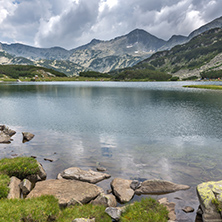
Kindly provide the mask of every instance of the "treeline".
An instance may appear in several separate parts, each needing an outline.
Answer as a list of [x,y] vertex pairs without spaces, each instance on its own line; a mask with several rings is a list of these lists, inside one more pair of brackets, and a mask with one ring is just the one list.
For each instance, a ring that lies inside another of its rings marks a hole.
[[36,75],[38,70],[43,70],[44,72],[48,72],[58,77],[65,77],[67,76],[63,73],[59,72],[55,70],[42,67],[40,67],[29,65],[0,65],[0,76],[6,75],[7,76],[14,79],[18,79],[20,77],[26,77],[31,78],[35,76]]
[[92,71],[82,72],[78,75],[82,77],[87,77],[92,78],[90,77],[97,78],[110,78],[110,80],[117,81],[130,81],[135,80],[158,81],[166,81],[171,80],[172,76],[173,75],[168,74],[158,71],[155,70],[155,68],[149,65],[145,64],[139,64],[141,65],[134,66],[134,67],[116,70],[114,70],[109,73],[103,73]]
[[125,70],[121,72],[113,77],[114,80],[139,80],[141,79],[149,81],[166,81],[171,79],[172,77],[172,75],[164,73],[159,71],[147,69],[136,69],[134,70]]
[[222,78],[222,70],[213,70],[211,71],[207,71],[203,72],[200,74],[202,79],[206,79],[204,78],[209,79],[215,79]]
[[79,76],[83,77],[96,78],[110,78],[111,76],[110,74],[106,73],[102,73],[94,71],[88,71],[84,72],[80,72],[79,75]]

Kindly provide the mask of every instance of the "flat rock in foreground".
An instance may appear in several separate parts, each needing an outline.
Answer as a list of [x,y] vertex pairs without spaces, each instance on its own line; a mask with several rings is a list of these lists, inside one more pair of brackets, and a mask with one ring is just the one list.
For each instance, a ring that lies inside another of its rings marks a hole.
[[37,182],[35,188],[31,191],[27,197],[27,198],[38,197],[42,195],[52,195],[56,197],[59,201],[59,205],[62,207],[66,207],[68,205],[73,205],[80,202],[80,203],[85,204],[96,198],[101,192],[101,188],[95,185],[75,180],[63,180],[65,179],[58,180],[50,179],[52,180],[40,181],[42,182]]
[[181,190],[185,190],[190,188],[189,186],[180,184],[177,184],[170,182],[167,181],[154,179],[155,180],[147,180],[143,182],[142,183],[140,188],[138,189],[136,189],[135,193],[139,195],[142,194],[164,194],[173,192]]
[[104,173],[96,172],[92,170],[90,170],[86,171],[81,169],[77,167],[72,167],[63,171],[60,175],[65,179],[78,180],[95,184],[96,183],[105,179],[107,179],[111,177],[110,175]]
[[128,180],[119,178],[116,178],[112,181],[111,185],[114,195],[119,199],[121,203],[129,202],[133,197],[134,195],[134,191],[130,186],[132,182],[132,180]]

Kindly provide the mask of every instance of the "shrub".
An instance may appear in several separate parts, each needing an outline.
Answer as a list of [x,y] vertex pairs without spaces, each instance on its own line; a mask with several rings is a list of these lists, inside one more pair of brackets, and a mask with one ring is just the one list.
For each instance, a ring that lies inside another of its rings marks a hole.
[[178,81],[180,79],[178,78],[180,77],[174,76],[170,78],[170,81]]

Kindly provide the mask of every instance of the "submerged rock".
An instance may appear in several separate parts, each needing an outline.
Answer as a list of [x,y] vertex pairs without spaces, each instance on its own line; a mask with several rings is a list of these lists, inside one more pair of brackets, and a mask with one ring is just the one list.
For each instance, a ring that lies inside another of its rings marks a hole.
[[97,169],[97,171],[102,172],[106,171],[107,169],[103,167],[99,166],[95,169]]
[[72,167],[63,171],[60,175],[65,179],[78,180],[95,184],[96,183],[105,179],[107,179],[111,177],[109,174],[102,173],[91,170],[86,171],[81,169],[77,167]]
[[190,187],[186,185],[176,184],[168,181],[153,179],[155,180],[147,180],[143,182],[142,183],[140,188],[136,189],[135,193],[139,195],[142,194],[164,194],[174,192],[176,191],[189,189]]
[[191,206],[187,206],[182,209],[185,213],[190,213],[194,212],[194,208],[190,207]]
[[178,221],[176,220],[177,218],[176,219],[175,209],[175,205],[177,205],[173,202],[168,202],[168,199],[167,198],[163,198],[159,200],[158,201],[158,202],[166,207],[169,213],[168,212],[168,217],[170,221]]
[[198,185],[197,188],[197,192],[201,208],[203,212],[203,216],[202,214],[203,220],[205,222],[212,222],[210,221],[220,222],[222,221],[221,216],[218,212],[215,205],[212,201],[215,200],[222,201],[222,181],[216,181],[218,182],[210,181]]
[[88,183],[75,180],[65,180],[63,179],[59,180],[55,179],[51,179],[49,180],[37,182],[34,189],[28,194],[27,198],[38,197],[42,195],[54,195],[59,201],[60,208],[61,207],[65,207],[68,205],[74,205],[77,203],[85,204],[96,198],[101,192],[101,189],[97,186],[93,184]]
[[141,182],[140,182],[137,180],[133,180],[131,184],[130,183],[130,187],[134,190],[135,190],[141,187]]
[[27,132],[22,132],[23,138],[23,143],[24,143],[33,139],[35,135],[31,133]]
[[128,180],[119,178],[115,178],[111,183],[111,185],[114,195],[119,199],[121,203],[129,202],[133,197],[134,195],[134,191],[130,186],[132,182],[132,180]]

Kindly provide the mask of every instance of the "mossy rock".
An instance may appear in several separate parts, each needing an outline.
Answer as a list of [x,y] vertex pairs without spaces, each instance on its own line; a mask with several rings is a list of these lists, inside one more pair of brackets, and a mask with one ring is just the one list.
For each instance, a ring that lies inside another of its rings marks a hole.
[[204,221],[213,220],[218,221],[216,220],[221,221],[221,216],[218,211],[216,205],[214,204],[214,200],[216,199],[221,201],[222,199],[222,181],[216,181],[218,182],[213,181],[209,181],[198,185],[197,188],[197,192],[200,204],[203,211],[203,217]]

